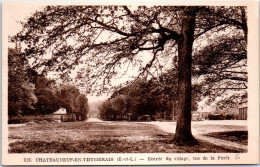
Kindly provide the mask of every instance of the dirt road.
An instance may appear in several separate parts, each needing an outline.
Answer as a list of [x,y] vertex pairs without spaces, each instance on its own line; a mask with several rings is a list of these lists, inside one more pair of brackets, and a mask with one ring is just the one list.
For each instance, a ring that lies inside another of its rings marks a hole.
[[90,118],[92,117],[88,118],[85,122],[105,122],[103,121],[98,118]]

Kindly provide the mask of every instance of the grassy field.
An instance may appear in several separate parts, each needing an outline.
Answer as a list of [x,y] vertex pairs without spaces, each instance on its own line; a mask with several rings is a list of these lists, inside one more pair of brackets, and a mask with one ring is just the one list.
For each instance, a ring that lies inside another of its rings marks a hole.
[[[221,147],[200,141],[198,145],[192,147],[188,146],[177,146],[171,143],[173,135],[160,130],[154,125],[129,122],[101,122],[97,123],[91,122],[63,122],[61,123],[46,123],[42,124],[26,125],[18,127],[9,126],[9,153],[157,153],[169,153],[206,152],[211,152],[209,153],[217,152],[221,153],[230,152],[242,152],[245,150],[234,149],[226,147]],[[244,142],[243,140],[238,142]]]

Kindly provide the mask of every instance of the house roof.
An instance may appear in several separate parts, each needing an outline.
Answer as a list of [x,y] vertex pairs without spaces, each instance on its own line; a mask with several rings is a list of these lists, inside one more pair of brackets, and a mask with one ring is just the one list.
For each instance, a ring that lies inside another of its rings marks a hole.
[[57,115],[65,115],[66,113],[66,109],[65,108],[61,108],[52,114]]

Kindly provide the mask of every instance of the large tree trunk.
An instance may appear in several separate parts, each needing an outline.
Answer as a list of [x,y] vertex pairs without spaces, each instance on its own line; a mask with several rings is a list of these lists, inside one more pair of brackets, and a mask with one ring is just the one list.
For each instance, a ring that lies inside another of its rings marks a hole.
[[187,145],[194,144],[196,141],[192,135],[191,128],[191,73],[192,51],[192,47],[194,39],[195,16],[195,13],[190,9],[185,9],[184,13],[182,17],[181,31],[180,38],[178,42],[178,94],[177,117],[177,121],[176,132],[174,136],[174,143],[180,145]]

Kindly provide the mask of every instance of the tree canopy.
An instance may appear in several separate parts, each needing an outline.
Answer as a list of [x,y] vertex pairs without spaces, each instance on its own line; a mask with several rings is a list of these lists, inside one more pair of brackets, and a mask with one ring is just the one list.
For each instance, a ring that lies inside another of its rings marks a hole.
[[[167,57],[172,57],[177,55],[177,44],[180,38],[181,24],[181,18],[184,14],[183,11],[188,10],[196,13],[196,17],[194,31],[194,39],[201,38],[207,38],[212,32],[220,30],[224,31],[228,31],[228,27],[232,27],[236,30],[230,33],[234,34],[241,29],[247,34],[247,27],[244,7],[216,7],[206,6],[200,7],[156,6],[152,7],[140,6],[133,8],[126,6],[48,6],[42,11],[38,11],[32,15],[24,25],[24,30],[15,37],[24,42],[27,46],[25,53],[28,58],[33,57],[35,68],[58,71],[64,77],[80,64],[85,64],[78,74],[79,79],[88,78],[83,81],[90,85],[98,79],[104,79],[104,83],[109,83],[112,76],[118,74],[120,70],[120,66],[128,66],[123,70],[128,70],[129,66],[133,66],[139,69],[140,74],[155,75],[155,71],[160,71],[165,64]],[[141,57],[147,57],[146,62],[140,63]],[[48,52],[49,56],[42,56]],[[94,90],[93,86],[90,90]]]
[[205,47],[203,49],[199,50],[193,55],[194,59],[193,64],[193,76],[201,79],[200,85],[202,85],[202,95],[206,96],[209,98],[208,102],[211,102],[218,97],[222,97],[216,102],[219,107],[229,107],[240,102],[247,97],[247,47],[245,38],[239,34],[240,35],[230,37],[222,36],[218,40],[214,40]]

